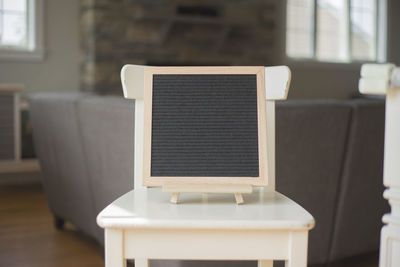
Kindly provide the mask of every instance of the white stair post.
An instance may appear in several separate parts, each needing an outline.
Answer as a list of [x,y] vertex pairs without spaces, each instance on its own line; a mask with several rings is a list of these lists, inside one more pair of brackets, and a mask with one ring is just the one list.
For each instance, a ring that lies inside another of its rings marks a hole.
[[389,87],[386,95],[386,112],[385,135],[384,174],[384,184],[387,188],[384,193],[384,198],[387,199],[391,207],[391,213],[383,215],[383,221],[386,225],[382,228],[381,239],[380,266],[385,266],[389,267],[400,266],[400,88]]
[[[393,267],[400,266],[400,68],[395,68],[390,64],[365,64],[362,68],[359,88],[361,93],[382,94],[386,94],[385,142],[384,161],[384,174],[383,183],[387,188],[384,192],[383,197],[387,199],[391,207],[391,212],[384,215],[382,219],[385,225],[382,229],[381,234],[380,257],[380,267]],[[385,78],[387,82],[382,82]]]

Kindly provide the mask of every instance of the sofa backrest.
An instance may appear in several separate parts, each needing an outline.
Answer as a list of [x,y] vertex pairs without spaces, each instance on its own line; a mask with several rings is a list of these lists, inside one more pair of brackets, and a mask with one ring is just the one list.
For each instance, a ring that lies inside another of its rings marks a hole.
[[276,114],[276,172],[277,190],[295,200],[313,215],[316,221],[316,225],[309,235],[309,263],[326,262],[329,252],[338,190],[350,119],[351,107],[347,102],[341,101],[289,101],[277,105]]
[[43,184],[51,211],[56,215],[75,224],[84,231],[93,235],[96,231],[95,212],[93,199],[91,193],[91,186],[88,178],[88,170],[81,141],[81,137],[79,125],[77,119],[77,101],[88,96],[85,94],[35,94],[30,99],[30,114],[34,130],[33,133],[35,149],[39,158],[41,167]]
[[332,237],[332,247],[330,253],[330,260],[337,259],[376,250],[379,246],[380,234],[383,214],[389,211],[389,206],[382,196],[384,191],[383,180],[383,158],[384,144],[385,102],[382,100],[360,99],[351,101],[352,113],[350,126],[340,184],[334,227]]

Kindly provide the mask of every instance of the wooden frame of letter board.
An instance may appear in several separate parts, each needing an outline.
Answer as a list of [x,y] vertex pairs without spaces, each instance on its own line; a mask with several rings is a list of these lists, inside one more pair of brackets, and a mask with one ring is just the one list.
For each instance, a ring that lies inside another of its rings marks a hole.
[[[266,120],[265,71],[265,67],[147,67],[144,72],[144,124],[143,147],[143,185],[148,186],[160,186],[175,185],[182,188],[186,185],[199,186],[200,190],[180,190],[188,192],[199,192],[201,191],[210,192],[207,188],[217,188],[211,192],[215,192],[233,192],[242,185],[253,186],[265,186],[268,184],[267,143]],[[257,81],[257,98],[258,120],[258,140],[259,162],[259,177],[167,177],[151,176],[151,165],[152,109],[153,74],[203,74],[205,75],[212,74],[216,75],[221,74],[229,75],[236,74],[255,74]],[[168,191],[175,192],[173,189]]]

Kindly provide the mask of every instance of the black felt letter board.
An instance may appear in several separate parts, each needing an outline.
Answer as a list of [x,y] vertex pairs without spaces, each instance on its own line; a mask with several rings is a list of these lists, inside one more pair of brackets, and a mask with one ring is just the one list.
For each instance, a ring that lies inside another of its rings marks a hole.
[[257,79],[255,74],[224,75],[220,74],[209,75],[153,74],[153,80],[151,169],[151,176],[188,177],[259,177],[257,90]]

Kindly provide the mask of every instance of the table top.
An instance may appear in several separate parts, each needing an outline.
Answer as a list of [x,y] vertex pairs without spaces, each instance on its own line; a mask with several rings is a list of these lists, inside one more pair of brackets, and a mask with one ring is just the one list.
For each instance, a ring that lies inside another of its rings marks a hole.
[[252,194],[243,194],[244,204],[237,205],[233,194],[203,194],[184,193],[180,194],[178,205],[169,202],[171,194],[162,192],[160,188],[149,188],[147,189],[135,189],[125,194],[106,207],[97,217],[97,224],[103,228],[145,228],[202,229],[257,229],[261,230],[276,229],[312,229],[315,223],[314,219],[308,212],[295,202],[280,193],[267,191],[262,188],[255,188]]
[[16,92],[20,92],[24,87],[24,85],[22,84],[14,84],[0,83],[0,93],[7,93],[12,92],[12,93]]

